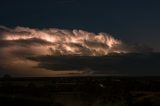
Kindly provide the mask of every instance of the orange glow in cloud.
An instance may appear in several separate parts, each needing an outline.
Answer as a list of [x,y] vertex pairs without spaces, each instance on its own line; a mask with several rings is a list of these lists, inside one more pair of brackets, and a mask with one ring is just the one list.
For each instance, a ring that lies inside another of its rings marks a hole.
[[[57,29],[51,28],[53,29],[42,29],[44,30],[33,29],[21,27],[18,27],[10,31],[13,33],[8,32],[3,36],[3,40],[13,41],[24,40],[37,39],[42,40],[51,44],[44,47],[45,46],[39,46],[40,50],[40,52],[42,51],[47,54],[56,55],[78,55],[82,56],[84,55],[91,56],[106,55],[109,53],[114,53],[112,52],[121,53],[125,53],[128,51],[123,48],[122,47],[123,44],[122,41],[116,39],[109,35],[105,33],[101,33],[97,34],[92,33],[81,30],[65,30]],[[45,49],[48,48],[48,50]]]
[[55,56],[69,55],[84,56],[102,56],[107,55],[111,53],[125,53],[132,52],[132,50],[121,41],[117,39],[116,39],[110,35],[105,33],[99,33],[97,34],[81,30],[68,30],[52,28],[46,29],[37,29],[22,27],[17,27],[13,29],[8,28],[4,27],[0,27],[1,29],[0,35],[1,33],[0,42],[1,44],[0,49],[1,55],[0,66],[2,66],[6,73],[18,73],[25,76],[25,75],[32,76],[44,76],[65,75],[85,75],[90,74],[93,72],[89,69],[85,70],[63,71],[65,70],[57,71],[51,70],[39,67],[38,66],[39,63],[33,60],[33,61],[28,59],[27,57],[40,56],[44,56],[48,55]]

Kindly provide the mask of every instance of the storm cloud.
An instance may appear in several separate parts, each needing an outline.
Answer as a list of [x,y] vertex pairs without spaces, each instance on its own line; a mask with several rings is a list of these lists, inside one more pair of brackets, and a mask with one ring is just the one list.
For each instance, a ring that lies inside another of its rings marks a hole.
[[[116,39],[110,35],[106,33],[99,33],[97,34],[81,30],[71,30],[52,28],[44,29],[30,28],[24,27],[8,28],[0,25],[0,59],[1,57],[0,64],[1,74],[11,74],[17,76],[45,76],[68,75],[77,75],[104,74],[125,74],[125,70],[128,70],[128,68],[125,68],[124,64],[120,64],[116,62],[128,64],[128,62],[116,60],[113,62],[111,54],[117,54],[138,53],[151,52],[152,50],[151,48],[141,45],[127,44],[118,39]],[[121,67],[118,66],[121,65]]]

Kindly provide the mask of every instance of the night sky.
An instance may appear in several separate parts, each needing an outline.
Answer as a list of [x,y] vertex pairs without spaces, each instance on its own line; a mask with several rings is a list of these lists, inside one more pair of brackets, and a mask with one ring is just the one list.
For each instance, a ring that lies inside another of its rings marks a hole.
[[160,75],[160,61],[160,53],[156,53],[160,51],[160,29],[159,31],[160,23],[160,2],[141,0],[68,0],[39,0],[35,1],[31,0],[0,0],[0,71],[0,77],[7,74],[15,76],[51,76],[49,77],[58,76],[105,75],[148,75],[146,76],[155,75]]
[[126,42],[133,43],[139,43],[144,44],[150,46],[155,49],[156,52],[160,50],[159,44],[160,46],[159,38],[160,40],[160,29],[159,31],[160,23],[160,1],[155,2],[154,0],[147,1],[149,0],[95,0],[43,0],[45,1],[39,0],[0,0],[0,25],[9,27],[22,26],[40,28],[47,28],[52,27],[66,29],[81,29],[97,33],[100,32],[106,32],[112,35],[117,38],[121,39]]

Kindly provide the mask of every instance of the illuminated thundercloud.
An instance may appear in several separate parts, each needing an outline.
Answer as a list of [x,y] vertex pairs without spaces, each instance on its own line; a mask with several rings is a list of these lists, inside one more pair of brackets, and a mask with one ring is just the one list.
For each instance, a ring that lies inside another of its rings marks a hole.
[[[142,46],[136,45],[129,45],[125,43],[120,40],[116,39],[110,35],[105,33],[100,33],[96,34],[89,32],[81,30],[68,30],[52,28],[45,29],[41,29],[22,27],[17,27],[12,29],[2,26],[0,28],[0,54],[1,52],[0,59],[0,70],[2,70],[4,74],[7,73],[15,75],[30,76],[43,76],[66,75],[79,75],[90,74],[97,70],[97,67],[89,67],[94,66],[96,60],[93,60],[93,62],[85,63],[81,61],[75,61],[77,59],[75,58],[67,60],[63,57],[76,57],[80,59],[84,57],[91,58],[103,56],[112,53],[124,53],[143,52],[147,49]],[[99,62],[99,64],[103,64],[105,68],[105,61]],[[45,60],[41,62],[41,57],[45,58]],[[74,61],[75,63],[70,63],[70,61]],[[51,57],[58,57],[58,61],[57,58]],[[103,67],[98,67],[101,68]],[[104,69],[99,69],[102,70]]]
[[21,27],[17,27],[14,29],[7,29],[3,32],[2,37],[3,35],[2,40],[15,42],[24,41],[28,41],[28,43],[36,44],[38,45],[30,45],[30,48],[37,53],[36,50],[40,49],[39,50],[39,52],[44,52],[39,54],[50,55],[70,55],[89,56],[95,56],[106,55],[110,53],[124,53],[129,52],[124,46],[123,42],[114,38],[108,34],[104,33],[102,33],[96,34],[81,30],[65,30],[52,28],[48,29],[44,29],[40,30],[41,29],[34,29]]

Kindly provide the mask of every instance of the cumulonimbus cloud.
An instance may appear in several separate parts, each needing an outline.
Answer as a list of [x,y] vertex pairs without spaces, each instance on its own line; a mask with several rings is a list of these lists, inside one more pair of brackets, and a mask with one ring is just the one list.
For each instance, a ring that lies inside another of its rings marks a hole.
[[[19,73],[31,75],[35,75],[40,74],[40,69],[43,75],[47,73],[46,69],[47,70],[51,70],[50,68],[45,68],[45,66],[38,62],[33,59],[29,59],[28,57],[40,56],[44,56],[48,55],[53,56],[86,56],[102,56],[107,55],[111,53],[125,53],[140,52],[149,51],[151,50],[147,48],[142,46],[128,45],[123,42],[120,40],[116,39],[110,35],[105,33],[99,33],[97,34],[81,30],[71,30],[59,29],[55,28],[41,29],[22,27],[16,27],[12,29],[2,26],[0,28],[0,53],[1,51],[0,59],[1,57],[0,64],[0,68],[4,69],[5,70],[10,70],[10,72],[14,73]],[[40,66],[37,64],[41,64],[41,67],[37,67]],[[53,76],[55,74],[52,70]],[[79,71],[74,71],[77,72],[79,75]],[[32,70],[29,72],[26,70]],[[50,73],[52,72],[48,71],[49,75]],[[26,65],[25,70],[24,68]],[[65,70],[64,68],[62,71]]]

